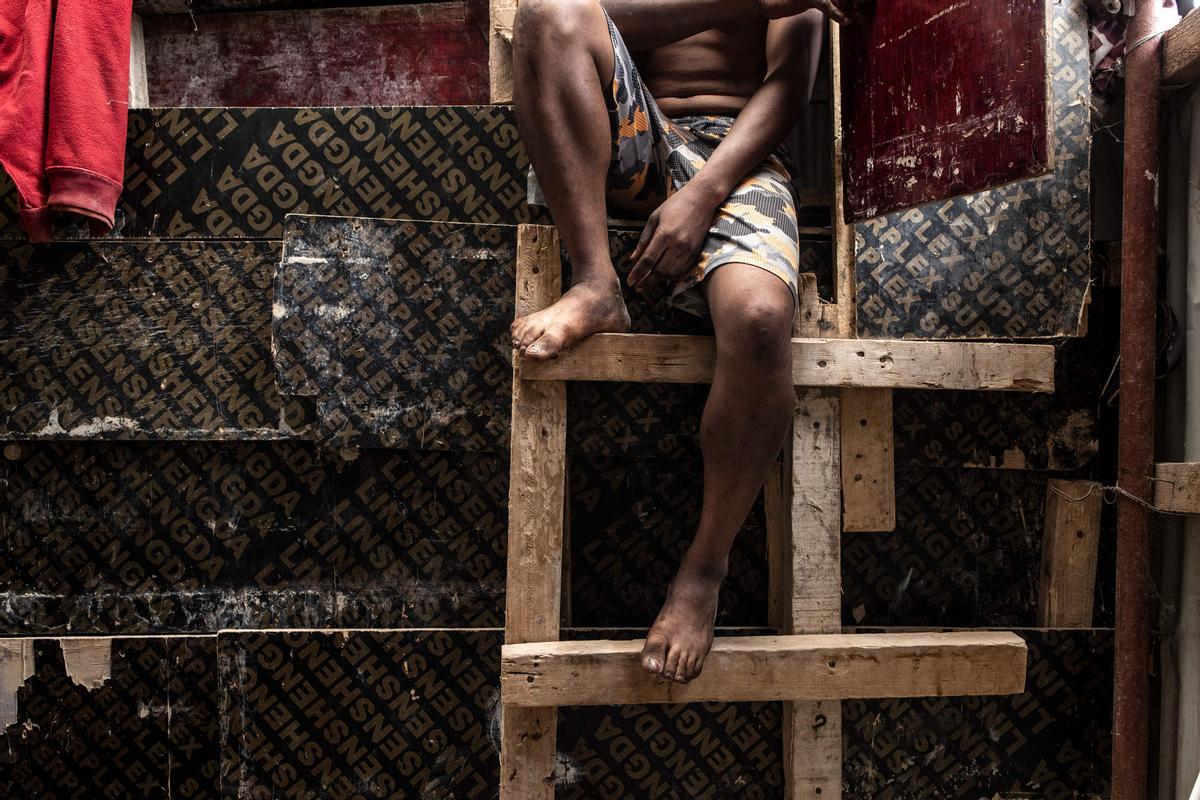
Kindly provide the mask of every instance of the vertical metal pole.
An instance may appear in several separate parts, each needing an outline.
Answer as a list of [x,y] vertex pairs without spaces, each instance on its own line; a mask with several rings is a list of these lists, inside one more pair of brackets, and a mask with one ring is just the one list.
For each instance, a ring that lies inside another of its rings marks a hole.
[[[1121,355],[1117,478],[1120,487],[1139,498],[1151,499],[1154,452],[1154,404],[1159,113],[1161,70],[1161,39],[1155,36],[1160,1],[1141,1],[1127,31],[1124,164],[1120,341]],[[1113,775],[1113,800],[1146,800],[1148,784],[1148,677],[1150,666],[1149,509],[1127,496],[1120,495],[1117,517],[1117,547]]]

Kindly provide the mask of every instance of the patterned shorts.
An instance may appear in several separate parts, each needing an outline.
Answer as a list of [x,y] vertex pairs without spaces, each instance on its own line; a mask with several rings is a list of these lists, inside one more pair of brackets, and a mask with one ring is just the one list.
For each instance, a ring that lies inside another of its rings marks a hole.
[[[612,158],[607,180],[608,203],[629,212],[656,206],[695,176],[733,126],[735,117],[703,115],[667,118],[650,95],[612,19],[608,20],[616,64],[609,109],[612,138]],[[760,267],[781,279],[797,297],[799,255],[797,209],[799,204],[792,188],[786,153],[781,149],[749,173],[719,208],[695,267],[678,281],[671,294],[670,304],[707,318],[709,309],[699,283],[716,268],[729,263],[742,263]]]

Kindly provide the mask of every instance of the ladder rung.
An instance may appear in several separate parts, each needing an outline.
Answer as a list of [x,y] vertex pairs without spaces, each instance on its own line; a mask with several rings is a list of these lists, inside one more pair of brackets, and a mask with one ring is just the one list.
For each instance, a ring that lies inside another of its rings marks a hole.
[[[793,381],[800,386],[1053,392],[1055,349],[1052,345],[905,340],[836,339],[793,339]],[[534,380],[708,383],[712,378],[715,361],[715,345],[713,337],[639,334],[595,334],[547,362],[521,361],[521,377]]]
[[513,706],[560,706],[727,701],[761,701],[1015,694],[1024,690],[1027,654],[1026,642],[1011,632],[965,631],[942,633],[831,634],[778,636],[721,637],[716,640],[701,675],[690,684],[677,684],[654,678],[641,668],[639,657],[643,641],[591,640],[504,645],[502,653],[501,678],[502,703]]

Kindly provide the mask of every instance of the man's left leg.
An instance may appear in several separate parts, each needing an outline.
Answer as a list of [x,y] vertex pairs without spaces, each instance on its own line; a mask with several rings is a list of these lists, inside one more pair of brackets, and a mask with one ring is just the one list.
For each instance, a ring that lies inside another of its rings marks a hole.
[[756,266],[734,263],[717,267],[703,282],[715,331],[717,351],[716,371],[701,423],[701,445],[704,459],[702,512],[698,530],[668,591],[667,599],[647,637],[641,662],[648,671],[676,681],[688,682],[699,674],[711,645],[719,589],[727,571],[729,550],[745,520],[784,441],[796,402],[791,375],[791,336],[795,302],[789,287],[776,276]]

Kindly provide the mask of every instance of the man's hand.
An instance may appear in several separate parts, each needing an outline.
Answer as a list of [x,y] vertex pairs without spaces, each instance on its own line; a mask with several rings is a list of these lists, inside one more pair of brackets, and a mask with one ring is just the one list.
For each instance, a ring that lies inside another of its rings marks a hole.
[[776,19],[795,15],[813,9],[819,10],[827,16],[840,24],[849,22],[849,10],[852,0],[758,0],[761,15],[771,19]]
[[630,259],[634,264],[627,278],[629,285],[641,292],[665,280],[672,280],[682,276],[694,267],[715,214],[715,208],[685,185],[660,205],[649,217],[638,244]]

